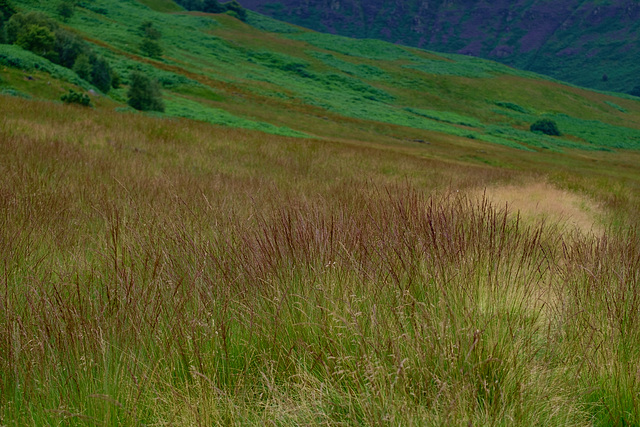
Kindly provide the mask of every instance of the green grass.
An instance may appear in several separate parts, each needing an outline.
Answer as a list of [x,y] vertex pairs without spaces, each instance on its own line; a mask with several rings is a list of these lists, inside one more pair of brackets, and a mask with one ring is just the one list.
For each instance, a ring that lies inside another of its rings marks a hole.
[[[168,113],[216,123],[258,123],[264,131],[300,135],[333,136],[345,133],[331,125],[329,135],[317,123],[307,127],[310,117],[340,116],[340,123],[364,122],[356,133],[358,139],[378,139],[375,129],[382,123],[407,128],[399,138],[412,140],[416,131],[435,131],[454,137],[463,145],[469,138],[525,150],[585,150],[636,149],[634,128],[640,128],[640,109],[637,102],[569,87],[497,63],[458,55],[436,54],[373,40],[355,40],[311,32],[249,13],[249,26],[227,15],[210,15],[167,10],[165,2],[151,2],[145,6],[136,2],[111,2],[96,0],[90,8],[80,7],[67,24],[97,44],[96,51],[105,56],[126,82],[129,72],[140,69],[159,80],[169,100],[189,98]],[[158,61],[142,59],[137,47],[139,24],[147,20],[155,21],[163,33],[161,42],[165,55]],[[545,140],[522,131],[540,114],[567,115],[564,140]],[[14,47],[7,47],[11,53],[3,62],[28,67],[36,66],[68,81],[75,81],[71,71],[54,69],[42,59],[24,54]],[[49,6],[26,0],[22,6],[52,12]],[[467,132],[459,128],[462,117],[477,130]],[[124,91],[113,91],[112,101],[124,103]],[[599,128],[593,136],[581,130],[580,126]],[[423,111],[437,112],[437,118],[424,117]],[[203,112],[213,108],[217,112],[210,117]],[[628,112],[624,121],[618,116],[623,110]],[[221,118],[220,110],[226,110],[226,119]]]

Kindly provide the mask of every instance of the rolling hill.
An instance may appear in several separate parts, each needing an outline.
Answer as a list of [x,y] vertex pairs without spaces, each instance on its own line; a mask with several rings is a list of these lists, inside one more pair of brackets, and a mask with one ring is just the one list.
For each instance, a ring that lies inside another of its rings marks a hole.
[[242,4],[249,8],[279,19],[317,30],[359,38],[372,38],[444,52],[465,54],[492,59],[519,68],[544,74],[579,85],[604,90],[627,92],[640,85],[636,58],[640,52],[639,33],[640,4],[636,0],[613,1],[580,1],[574,0],[550,1],[439,1],[405,0],[393,2],[374,0],[299,1],[295,0],[244,0]]
[[[640,100],[631,96],[588,90],[482,59],[317,33],[251,12],[242,21],[234,11],[218,14],[187,12],[169,0],[95,0],[76,3],[64,21],[58,3],[24,0],[16,6],[33,23],[16,44],[0,46],[0,425],[627,425],[640,424],[640,380],[636,369],[640,347]],[[165,112],[139,112],[128,105],[129,92],[141,75],[158,81]],[[84,49],[71,68],[63,67],[59,39]],[[560,136],[530,131],[530,125],[544,119],[557,124]],[[97,71],[110,70],[110,88]],[[145,49],[150,41],[161,49]]]

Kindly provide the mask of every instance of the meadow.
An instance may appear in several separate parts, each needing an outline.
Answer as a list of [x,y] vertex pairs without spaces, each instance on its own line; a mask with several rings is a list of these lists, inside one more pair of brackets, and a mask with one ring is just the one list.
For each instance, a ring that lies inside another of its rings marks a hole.
[[[632,98],[584,90],[472,58],[445,56],[372,41],[333,44],[325,37],[250,13],[247,25],[227,15],[187,14],[164,0],[95,2],[82,5],[68,24],[94,44],[124,76],[138,68],[161,80],[167,112],[143,115],[123,106],[127,86],[91,98],[95,109],[55,101],[70,88],[88,90],[76,75],[12,46],[0,45],[0,333],[0,425],[525,425],[599,426],[640,425],[640,239],[639,102]],[[138,23],[131,16],[163,23],[165,56],[160,61],[140,57],[130,41]],[[527,132],[528,123],[541,116],[555,119],[564,133],[560,138]],[[49,4],[26,0],[23,5],[46,10]]]
[[[2,101],[0,216],[1,283],[0,302],[0,424],[5,425],[216,425],[221,424],[327,425],[632,425],[640,422],[638,362],[640,250],[630,186],[620,187],[618,204],[596,199],[599,177],[593,176],[591,196],[577,193],[579,201],[599,206],[605,217],[590,216],[597,227],[572,227],[559,216],[540,220],[491,199],[486,187],[518,185],[546,178],[537,172],[425,158],[414,152],[388,147],[277,136],[183,120],[171,120],[8,97]],[[606,226],[618,207],[626,226]]]

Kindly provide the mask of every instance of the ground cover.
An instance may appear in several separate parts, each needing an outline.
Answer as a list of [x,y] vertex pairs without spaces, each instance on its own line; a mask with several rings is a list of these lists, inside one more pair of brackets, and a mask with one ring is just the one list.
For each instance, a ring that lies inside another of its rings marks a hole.
[[[1,45],[3,64],[0,86],[0,371],[0,425],[274,424],[455,425],[632,425],[640,423],[638,365],[640,240],[640,154],[633,142],[640,125],[637,101],[588,91],[486,65],[484,77],[426,73],[406,67],[410,61],[475,62],[372,42],[346,44],[337,50],[319,44],[307,31],[250,15],[248,20],[278,31],[268,34],[228,16],[173,12],[165,1],[96,2],[80,7],[68,23],[96,46],[125,79],[130,70],[143,70],[162,83],[167,112],[142,115],[124,107],[127,86],[91,96],[95,108],[61,104],[59,96],[85,84],[29,54]],[[140,19],[162,23],[166,55],[160,61],[143,58],[132,41]],[[542,116],[556,119],[564,135],[560,138],[528,133],[528,125]],[[48,4],[24,1],[25,6],[47,10]],[[11,66],[9,58],[40,66]]]

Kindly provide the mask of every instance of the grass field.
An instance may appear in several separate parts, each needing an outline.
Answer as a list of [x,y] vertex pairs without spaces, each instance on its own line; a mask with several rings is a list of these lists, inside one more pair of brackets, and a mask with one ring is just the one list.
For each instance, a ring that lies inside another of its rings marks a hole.
[[[333,45],[324,37],[250,14],[249,26],[225,15],[186,14],[159,0],[109,2],[97,0],[90,4],[107,15],[80,8],[68,23],[102,49],[122,74],[139,67],[162,80],[167,113],[139,115],[121,107],[126,87],[94,98],[94,109],[51,101],[80,84],[73,75],[44,63],[34,56],[0,44],[0,177],[0,425],[508,425],[611,426],[640,424],[640,235],[640,151],[635,138],[640,129],[640,105],[636,100],[566,86],[470,58],[444,57],[376,42]],[[162,21],[166,54],[162,61],[142,59],[126,41],[137,24],[133,17]],[[563,138],[544,137],[527,131],[529,120],[550,116],[562,127]],[[432,61],[454,62],[458,68],[431,74],[414,68],[432,66]],[[46,8],[51,5],[25,1],[24,6]]]

